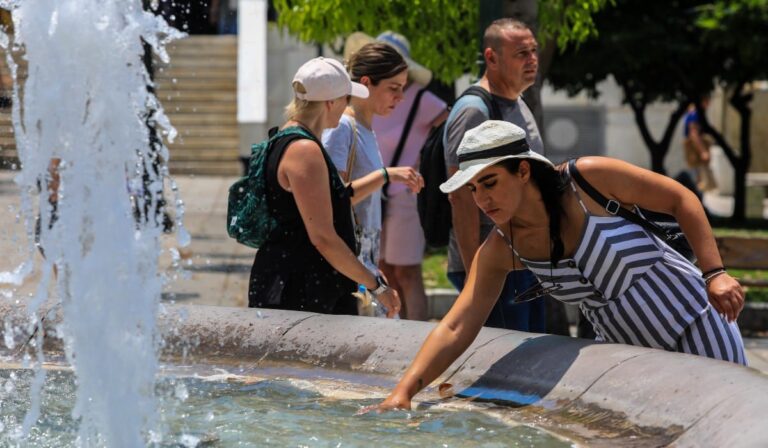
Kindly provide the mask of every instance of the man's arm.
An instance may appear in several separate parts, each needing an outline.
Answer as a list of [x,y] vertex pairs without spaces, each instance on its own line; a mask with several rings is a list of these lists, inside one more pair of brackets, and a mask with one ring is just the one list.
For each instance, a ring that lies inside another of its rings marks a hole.
[[[472,196],[471,191],[467,188],[463,187],[449,194],[449,198],[452,208],[452,223],[462,261],[466,272],[472,264],[473,258],[480,244],[480,221],[477,207]],[[459,167],[448,167],[448,173],[449,177],[457,171]]]
[[[468,272],[476,252],[480,245],[480,221],[479,210],[475,203],[471,193],[468,188],[461,188],[448,195],[452,206],[452,223],[465,271]],[[465,132],[477,126],[488,119],[488,114],[480,98],[474,97],[466,97],[461,99],[469,102],[462,107],[457,101],[457,106],[461,108],[446,126],[446,145],[445,143],[447,173],[450,178],[458,169],[458,160],[457,151]]]

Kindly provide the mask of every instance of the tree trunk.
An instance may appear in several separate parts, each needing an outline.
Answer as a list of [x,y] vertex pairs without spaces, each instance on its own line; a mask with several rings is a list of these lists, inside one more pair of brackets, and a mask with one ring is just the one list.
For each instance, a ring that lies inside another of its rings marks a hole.
[[746,179],[751,163],[751,109],[749,105],[754,95],[750,94],[741,94],[740,89],[735,91],[731,99],[731,103],[739,113],[740,117],[740,138],[741,154],[739,158],[738,163],[734,166],[735,172],[734,180],[735,184],[734,209],[732,219],[736,222],[742,222],[746,220]]
[[652,135],[648,126],[645,113],[648,104],[638,101],[626,87],[619,81],[625,93],[625,97],[633,112],[635,120],[643,140],[650,152],[651,158],[651,169],[655,172],[662,174],[667,174],[664,165],[664,160],[669,151],[669,147],[677,124],[685,112],[686,106],[683,102],[679,103],[677,107],[670,115],[668,122],[661,139],[657,142]]

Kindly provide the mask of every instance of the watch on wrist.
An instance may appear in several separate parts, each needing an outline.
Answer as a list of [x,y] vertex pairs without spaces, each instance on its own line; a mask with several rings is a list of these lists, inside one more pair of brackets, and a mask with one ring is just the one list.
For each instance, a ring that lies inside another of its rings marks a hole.
[[384,292],[388,289],[388,286],[385,280],[382,275],[377,275],[376,278],[376,284],[377,284],[376,288],[370,291],[374,296],[378,296]]

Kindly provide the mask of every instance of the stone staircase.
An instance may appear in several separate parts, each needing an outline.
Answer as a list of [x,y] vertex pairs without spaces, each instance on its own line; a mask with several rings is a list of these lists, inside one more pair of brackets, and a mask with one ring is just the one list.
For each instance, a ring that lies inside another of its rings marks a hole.
[[[177,138],[169,147],[171,157],[169,165],[172,174],[224,175],[237,175],[242,171],[239,159],[239,132],[236,118],[237,104],[237,36],[191,36],[169,46],[168,50],[171,60],[169,65],[155,59],[155,76],[157,95],[172,123],[178,132]],[[18,162],[10,116],[10,108],[0,108],[0,168],[11,168]],[[3,90],[9,89],[11,85],[7,81],[7,68],[4,62],[0,64],[0,73],[3,77]]]

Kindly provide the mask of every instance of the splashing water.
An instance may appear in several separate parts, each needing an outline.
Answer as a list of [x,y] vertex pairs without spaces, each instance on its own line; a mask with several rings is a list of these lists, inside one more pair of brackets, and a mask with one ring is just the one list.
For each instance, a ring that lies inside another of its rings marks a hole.
[[[15,80],[18,54],[23,53],[28,65],[28,78],[14,83],[13,120],[22,171],[15,179],[22,191],[22,203],[29,239],[33,240],[35,216],[39,216],[39,243],[45,254],[39,288],[29,305],[32,317],[47,298],[49,282],[54,281],[65,319],[61,331],[69,360],[76,370],[78,389],[73,416],[80,419],[78,439],[80,445],[142,446],[155,416],[156,331],[155,320],[162,285],[157,271],[161,226],[157,219],[158,198],[135,192],[137,184],[150,193],[160,191],[168,168],[152,166],[153,157],[167,161],[167,149],[160,143],[151,143],[149,125],[164,128],[171,140],[175,133],[153,94],[148,91],[149,77],[143,64],[144,42],[163,60],[168,60],[163,45],[182,35],[159,18],[144,11],[138,0],[5,0],[0,6],[13,12],[14,36],[0,35]],[[56,178],[48,167],[59,159],[56,209],[47,198]],[[27,433],[39,416],[39,403],[28,412],[21,433]],[[37,364],[42,363],[42,337],[39,331]],[[44,369],[37,369],[37,385],[44,383]]]

